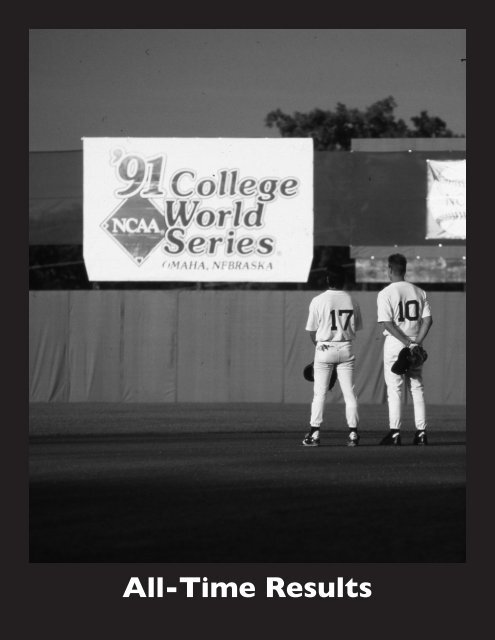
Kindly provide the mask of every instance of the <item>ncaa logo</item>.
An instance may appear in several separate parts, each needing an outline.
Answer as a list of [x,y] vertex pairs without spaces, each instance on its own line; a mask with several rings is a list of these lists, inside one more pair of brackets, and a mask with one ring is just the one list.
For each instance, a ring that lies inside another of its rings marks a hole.
[[160,243],[164,237],[166,229],[165,217],[152,201],[139,195],[126,199],[100,226],[108,233],[139,267]]

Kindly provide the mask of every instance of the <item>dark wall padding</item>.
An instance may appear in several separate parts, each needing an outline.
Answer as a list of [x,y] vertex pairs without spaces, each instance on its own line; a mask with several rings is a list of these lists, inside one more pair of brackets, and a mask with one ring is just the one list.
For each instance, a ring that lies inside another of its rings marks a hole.
[[69,343],[69,294],[64,291],[49,291],[42,294],[30,293],[29,300],[29,365],[30,399],[46,401],[67,401],[69,397],[69,359],[68,355]]
[[[30,293],[30,401],[37,402],[90,401],[115,402],[263,402],[310,403],[313,386],[302,378],[302,367],[313,360],[313,348],[305,328],[309,303],[316,292],[296,291],[86,291],[34,292]],[[466,404],[465,362],[466,338],[465,293],[432,293],[428,294],[435,322],[425,344],[429,357],[424,369],[427,401],[433,404]],[[364,327],[356,339],[356,387],[361,404],[379,404],[386,402],[382,357],[383,336],[376,322],[376,292],[353,292],[362,310]],[[328,402],[343,402],[337,385],[328,398]]]

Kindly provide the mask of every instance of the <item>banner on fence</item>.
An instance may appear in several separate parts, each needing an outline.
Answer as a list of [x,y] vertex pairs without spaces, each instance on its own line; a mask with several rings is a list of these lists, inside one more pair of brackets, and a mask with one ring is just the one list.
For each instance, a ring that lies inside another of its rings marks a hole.
[[83,249],[88,278],[93,281],[220,281],[307,282],[313,255],[313,144],[311,139],[109,138],[83,138],[83,208],[84,216]]
[[427,160],[427,210],[426,239],[466,239],[466,160],[453,160],[441,161]]

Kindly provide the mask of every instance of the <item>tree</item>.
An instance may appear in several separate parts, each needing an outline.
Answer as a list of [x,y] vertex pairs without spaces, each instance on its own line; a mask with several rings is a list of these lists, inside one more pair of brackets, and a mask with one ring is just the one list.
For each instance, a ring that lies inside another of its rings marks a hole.
[[440,118],[429,116],[427,111],[421,111],[420,115],[412,118],[414,128],[409,129],[403,119],[396,119],[394,111],[397,106],[395,99],[391,96],[372,104],[363,111],[352,109],[341,103],[337,103],[335,111],[315,109],[307,113],[296,112],[291,116],[278,109],[269,112],[265,119],[265,125],[270,128],[277,127],[282,137],[313,137],[315,150],[350,150],[352,138],[438,137],[456,137]]
[[438,117],[429,117],[427,111],[421,111],[419,116],[412,117],[411,120],[415,127],[414,131],[412,133],[412,137],[455,137],[453,133],[446,127],[446,123]]

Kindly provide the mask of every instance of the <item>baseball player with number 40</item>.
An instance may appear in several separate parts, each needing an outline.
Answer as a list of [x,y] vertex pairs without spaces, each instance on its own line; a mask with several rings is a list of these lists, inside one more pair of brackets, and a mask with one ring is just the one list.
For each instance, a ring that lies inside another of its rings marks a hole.
[[421,346],[432,325],[431,309],[424,290],[411,283],[405,281],[407,259],[401,254],[394,254],[388,257],[388,272],[391,283],[380,292],[377,299],[378,322],[383,326],[385,338],[384,347],[384,377],[387,388],[390,432],[382,439],[380,444],[396,446],[401,444],[402,408],[403,390],[406,383],[412,396],[416,431],[413,442],[416,445],[427,445],[427,426],[422,373],[422,365],[427,355]]

